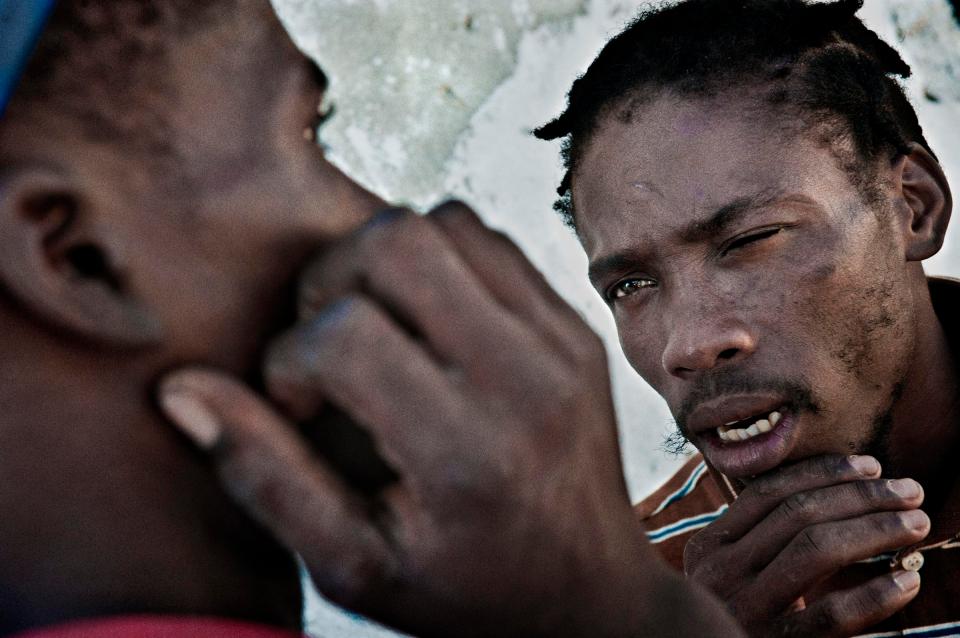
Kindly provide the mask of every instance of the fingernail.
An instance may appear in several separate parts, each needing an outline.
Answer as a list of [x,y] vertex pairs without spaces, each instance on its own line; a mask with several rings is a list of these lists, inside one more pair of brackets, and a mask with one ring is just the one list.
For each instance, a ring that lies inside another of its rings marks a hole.
[[922,489],[918,482],[911,479],[899,479],[895,480],[889,480],[887,483],[888,488],[894,493],[904,499],[913,499],[919,497],[922,493]]
[[930,525],[930,519],[922,510],[913,510],[912,511],[902,512],[900,515],[902,521],[909,529],[917,531],[924,531],[928,529]]
[[894,581],[903,592],[909,592],[919,587],[921,581],[919,573],[914,571],[901,571],[894,574]]
[[166,414],[180,430],[193,440],[196,445],[202,449],[211,449],[218,441],[221,434],[221,427],[219,421],[209,408],[200,400],[182,391],[174,390],[163,392],[159,399],[161,406]]
[[879,474],[881,470],[879,462],[874,458],[870,456],[851,455],[848,459],[851,466],[860,474],[866,476],[875,476]]

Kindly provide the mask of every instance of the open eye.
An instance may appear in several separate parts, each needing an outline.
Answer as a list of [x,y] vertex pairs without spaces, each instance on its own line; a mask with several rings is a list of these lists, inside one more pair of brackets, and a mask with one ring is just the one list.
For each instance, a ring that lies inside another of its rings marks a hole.
[[634,294],[644,289],[657,287],[657,282],[649,278],[630,278],[619,281],[607,291],[606,296],[608,303]]
[[725,254],[744,247],[750,244],[764,240],[779,234],[783,229],[783,227],[773,227],[751,234],[736,238],[723,248],[722,252]]

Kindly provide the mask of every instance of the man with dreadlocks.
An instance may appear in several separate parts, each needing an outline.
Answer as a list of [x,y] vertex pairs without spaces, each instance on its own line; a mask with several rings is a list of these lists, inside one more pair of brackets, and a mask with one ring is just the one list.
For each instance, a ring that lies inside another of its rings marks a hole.
[[[623,479],[602,344],[513,247],[488,229],[464,206],[450,203],[428,218],[389,208],[327,162],[313,138],[327,79],[293,44],[267,0],[0,0],[0,507],[0,635],[33,638],[298,638],[302,619],[297,549],[323,593],[336,601],[417,635],[536,636],[740,635],[733,620],[716,600],[663,565],[638,531]],[[330,430],[350,432],[362,451],[372,436],[389,467],[359,472],[332,450]],[[164,420],[160,407],[213,458],[200,453]],[[205,366],[165,379],[165,373],[187,364]]]
[[700,451],[669,483],[637,507],[651,539],[670,563],[718,595],[752,635],[848,635],[869,630],[879,635],[959,636],[960,487],[954,463],[960,440],[960,375],[958,369],[960,283],[926,277],[921,262],[940,250],[953,204],[948,184],[898,80],[911,74],[907,64],[856,17],[861,0],[815,3],[799,0],[689,0],[642,15],[606,46],[571,90],[566,112],[536,132],[541,139],[562,139],[566,168],[557,209],[577,232],[589,257],[591,282],[613,312],[625,353],[633,366],[668,402],[682,438]]

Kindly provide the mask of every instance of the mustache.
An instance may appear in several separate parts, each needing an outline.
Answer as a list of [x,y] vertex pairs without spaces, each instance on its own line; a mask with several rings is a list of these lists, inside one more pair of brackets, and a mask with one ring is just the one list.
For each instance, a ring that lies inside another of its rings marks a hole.
[[702,403],[729,395],[744,394],[775,394],[785,398],[785,405],[796,413],[805,412],[816,414],[820,412],[820,404],[809,382],[802,378],[793,379],[784,377],[762,377],[740,371],[718,372],[698,379],[682,403],[675,416],[676,426],[685,438],[688,432],[687,423],[691,414]]

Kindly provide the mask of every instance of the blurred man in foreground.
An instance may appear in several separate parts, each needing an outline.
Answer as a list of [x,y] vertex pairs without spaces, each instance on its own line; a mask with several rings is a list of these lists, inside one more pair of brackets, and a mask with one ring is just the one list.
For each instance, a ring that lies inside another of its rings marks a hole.
[[[335,600],[403,629],[425,635],[736,635],[737,628],[717,603],[667,570],[639,534],[624,488],[602,346],[509,242],[483,228],[470,211],[451,203],[427,219],[392,210],[359,228],[385,205],[326,162],[313,140],[325,78],[290,42],[266,0],[59,1],[0,124],[0,336],[3,340],[0,456],[0,635],[36,629],[29,636],[278,636],[300,631],[300,589],[291,550],[300,550],[320,588]],[[309,422],[315,440],[339,422],[372,432],[383,473],[361,482],[331,450],[314,451],[293,424]],[[162,374],[189,362],[207,367],[168,378],[159,395],[164,408],[213,456],[232,495],[274,533],[269,534],[239,511],[214,482],[207,460],[164,423],[152,394]],[[5,2],[5,12],[39,4]],[[295,277],[318,254],[297,288]]]

